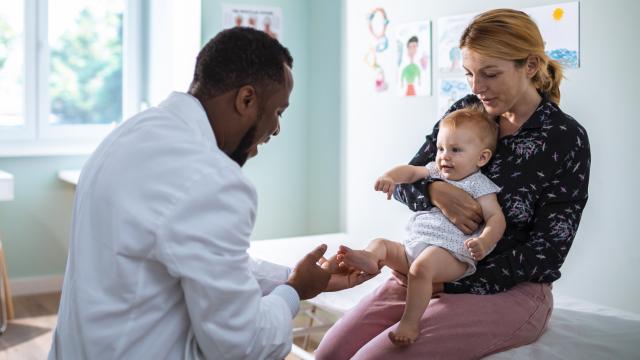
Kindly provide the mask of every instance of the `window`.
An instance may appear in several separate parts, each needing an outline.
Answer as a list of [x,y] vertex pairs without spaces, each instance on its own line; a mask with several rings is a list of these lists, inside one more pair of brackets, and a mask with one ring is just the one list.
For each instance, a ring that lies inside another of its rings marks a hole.
[[1,5],[0,10],[0,99],[0,127],[6,130],[25,125],[24,117],[25,113],[25,58],[24,1],[13,1]]
[[139,110],[141,94],[141,55],[140,0],[13,0],[0,3],[0,107],[0,156],[13,152],[24,154],[26,149],[54,149],[54,153],[77,152],[77,148],[91,149],[115,126]]

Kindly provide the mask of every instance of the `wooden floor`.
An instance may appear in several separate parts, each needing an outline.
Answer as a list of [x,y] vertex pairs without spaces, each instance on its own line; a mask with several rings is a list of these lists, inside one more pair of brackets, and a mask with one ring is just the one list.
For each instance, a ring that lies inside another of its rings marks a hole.
[[52,331],[55,326],[57,316],[56,315],[59,303],[60,294],[45,294],[25,297],[14,297],[14,301],[15,319],[10,321],[6,331],[0,338],[0,360],[39,360],[46,359],[51,343]]
[[[56,323],[60,294],[51,294],[14,297],[15,319],[11,320],[5,333],[0,336],[0,360],[39,360],[46,359],[51,345],[52,333]],[[315,349],[317,341],[313,339],[309,344],[309,349]],[[289,355],[285,360],[298,360],[297,356]],[[296,343],[302,345],[302,339],[296,339]],[[296,317],[295,322],[306,321]]]

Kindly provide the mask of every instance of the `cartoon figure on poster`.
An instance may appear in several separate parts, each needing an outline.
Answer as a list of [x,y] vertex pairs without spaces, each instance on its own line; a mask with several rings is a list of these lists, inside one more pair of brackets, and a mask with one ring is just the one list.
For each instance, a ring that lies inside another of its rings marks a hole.
[[397,38],[398,44],[403,44],[403,55],[399,56],[398,73],[398,95],[405,96],[431,95],[431,65],[430,44],[431,36],[430,21],[406,24],[398,28]]
[[388,90],[388,85],[386,79],[384,70],[377,61],[377,54],[386,51],[388,47],[388,39],[386,35],[386,32],[389,22],[386,12],[383,8],[376,8],[367,14],[368,28],[369,32],[374,39],[374,43],[369,49],[365,56],[364,62],[373,70],[374,80],[374,89],[378,92],[382,92]]
[[446,74],[454,74],[458,75],[463,73],[463,69],[461,63],[461,55],[458,43],[463,31],[471,21],[476,14],[465,14],[441,18],[437,20],[438,55],[439,72]]

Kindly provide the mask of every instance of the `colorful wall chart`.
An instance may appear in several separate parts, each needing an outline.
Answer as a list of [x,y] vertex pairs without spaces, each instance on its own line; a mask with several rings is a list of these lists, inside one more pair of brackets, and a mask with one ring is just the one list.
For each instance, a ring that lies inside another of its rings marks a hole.
[[223,18],[222,23],[223,28],[229,28],[237,26],[251,27],[265,32],[275,39],[282,39],[282,9],[275,7],[247,5],[222,4],[222,14]]
[[453,103],[454,103],[461,98],[471,93],[471,90],[468,82],[465,77],[454,77],[450,78],[440,78],[438,84],[438,90],[437,94],[438,98],[438,109],[437,116],[443,116]]
[[[518,9],[528,14],[536,23],[545,42],[545,51],[550,58],[557,60],[567,69],[578,68],[580,63],[579,42],[579,1],[559,4]],[[464,74],[464,70],[461,65],[461,55],[458,46],[459,40],[464,30],[477,14],[477,13],[438,18],[437,23],[437,42],[438,74],[440,78],[438,90],[438,96],[439,116],[443,114],[451,103],[471,92],[468,83],[466,87],[467,92],[463,92],[463,83],[467,83]]]
[[383,92],[388,89],[388,85],[385,72],[382,66],[378,63],[377,54],[386,51],[389,45],[389,41],[386,34],[389,21],[386,11],[382,8],[375,8],[366,16],[369,34],[372,36],[372,41],[368,51],[365,55],[364,62],[373,70],[374,84],[374,89],[378,92]]
[[440,74],[455,74],[459,75],[464,73],[462,66],[460,50],[458,46],[460,37],[465,29],[476,14],[466,14],[440,18],[437,21],[437,37],[438,69]]
[[526,8],[522,10],[531,16],[538,26],[545,42],[545,51],[549,57],[558,61],[566,68],[578,68],[580,60],[579,53],[579,2],[573,2],[554,5]]
[[401,96],[418,96],[431,95],[431,25],[430,21],[421,21],[398,25],[396,35],[398,55],[398,69],[397,94]]

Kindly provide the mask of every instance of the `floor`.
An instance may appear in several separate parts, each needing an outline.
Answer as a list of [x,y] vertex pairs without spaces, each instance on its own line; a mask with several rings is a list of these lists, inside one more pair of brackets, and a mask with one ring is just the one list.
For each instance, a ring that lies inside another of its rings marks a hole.
[[[59,305],[60,293],[14,297],[15,319],[10,321],[6,332],[0,336],[0,360],[39,360],[46,359],[51,343],[52,330],[55,326],[57,318],[56,314]],[[307,342],[307,350],[314,351],[321,337],[313,336]],[[309,321],[302,313],[294,319],[294,327]],[[303,347],[304,338],[297,338],[293,340],[297,345]],[[291,354],[286,357],[286,360],[299,360],[297,356]]]
[[45,294],[41,295],[13,297],[14,303],[15,319],[11,320],[5,333],[0,336],[0,360],[39,360],[46,359],[51,343],[52,330],[55,326],[57,316],[56,315],[59,303],[60,294]]

